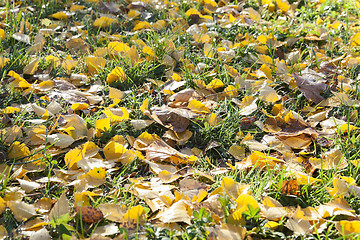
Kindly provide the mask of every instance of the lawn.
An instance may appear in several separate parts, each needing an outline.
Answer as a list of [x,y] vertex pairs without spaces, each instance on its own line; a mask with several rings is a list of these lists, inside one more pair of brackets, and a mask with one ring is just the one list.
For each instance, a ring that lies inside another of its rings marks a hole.
[[2,1],[0,5],[0,120],[0,239],[273,239],[357,239],[360,234],[360,128],[359,110],[360,104],[360,1],[306,0],[246,0],[242,1],[218,0],[148,0],[138,1],[62,0]]

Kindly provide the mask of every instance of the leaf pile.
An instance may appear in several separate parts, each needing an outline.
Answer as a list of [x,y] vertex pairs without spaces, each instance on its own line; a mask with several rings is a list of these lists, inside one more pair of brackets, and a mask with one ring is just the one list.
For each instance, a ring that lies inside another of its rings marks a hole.
[[358,26],[360,2],[314,0],[310,1],[265,0],[232,2],[227,0],[169,1],[155,0],[133,1],[14,1],[2,3],[0,34],[2,52],[0,57],[1,85],[1,131],[0,158],[1,186],[0,193],[0,237],[40,239],[60,238],[133,239],[159,239],[170,236],[180,239],[256,239],[323,238],[350,237],[360,233],[359,206],[360,189],[359,168],[359,62],[360,30]]

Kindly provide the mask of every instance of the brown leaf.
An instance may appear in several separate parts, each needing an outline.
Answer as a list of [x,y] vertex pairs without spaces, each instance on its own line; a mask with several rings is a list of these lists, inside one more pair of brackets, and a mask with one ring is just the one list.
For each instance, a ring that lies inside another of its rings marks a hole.
[[81,216],[84,222],[89,223],[96,223],[100,221],[104,218],[104,216],[101,210],[98,209],[91,206],[86,206],[80,207],[76,206],[75,209],[77,215]]
[[66,42],[66,46],[70,51],[73,54],[77,53],[84,54],[89,52],[89,47],[87,43],[83,39],[77,38],[73,38]]
[[163,107],[154,107],[150,110],[152,110],[152,115],[150,116],[153,120],[167,128],[168,128],[176,132],[184,132],[190,123],[189,119],[194,117],[198,115],[196,114],[195,114],[188,110],[184,109],[178,109],[165,106],[161,106]]
[[46,42],[46,40],[41,33],[38,33],[35,37],[34,41],[32,46],[27,49],[27,52],[30,54],[35,54],[41,52]]
[[300,193],[300,188],[296,180],[288,180],[283,182],[281,188],[281,192],[286,195],[299,195]]
[[296,85],[298,86],[300,91],[304,94],[306,98],[312,101],[316,104],[318,104],[325,99],[324,97],[320,95],[321,93],[325,91],[327,86],[326,84],[321,82],[317,82],[316,83],[314,79],[307,78],[300,76],[295,73],[293,75]]
[[100,2],[99,5],[99,10],[104,13],[109,13],[114,14],[118,13],[120,9],[119,8],[119,4],[118,4],[114,2]]

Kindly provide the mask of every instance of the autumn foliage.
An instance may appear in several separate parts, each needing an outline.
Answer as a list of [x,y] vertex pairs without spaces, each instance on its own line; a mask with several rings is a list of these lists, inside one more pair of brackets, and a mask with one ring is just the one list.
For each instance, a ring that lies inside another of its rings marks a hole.
[[117,1],[86,0],[82,1],[2,1],[3,10],[0,14],[0,70],[1,74],[0,125],[0,180],[0,238],[61,239],[160,239],[167,237],[178,239],[267,239],[348,238],[360,235],[359,205],[360,187],[359,176],[359,69],[360,30],[358,25],[360,2],[322,0],[300,1],[275,0],[247,1],[212,0],[172,1],[163,0]]

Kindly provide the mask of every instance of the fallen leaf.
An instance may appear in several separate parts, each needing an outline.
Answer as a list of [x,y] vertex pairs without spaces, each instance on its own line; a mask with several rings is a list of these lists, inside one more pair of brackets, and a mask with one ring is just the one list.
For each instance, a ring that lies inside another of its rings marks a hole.
[[76,212],[78,216],[80,216],[85,223],[89,223],[92,224],[96,223],[100,221],[104,218],[103,214],[99,209],[89,206],[84,206],[80,207],[76,206],[75,209]]
[[21,201],[9,201],[8,200],[7,205],[13,213],[15,218],[18,222],[21,222],[26,220],[30,218],[35,215],[36,215],[35,208],[33,205],[28,204]]
[[57,201],[54,205],[49,214],[49,219],[51,220],[56,219],[63,215],[71,213],[70,212],[70,205],[65,193],[64,191]]
[[297,181],[295,180],[287,180],[283,182],[281,186],[281,193],[285,194],[286,195],[300,195],[300,188]]
[[296,84],[299,88],[299,90],[303,93],[306,98],[312,101],[316,104],[317,104],[326,99],[320,94],[323,93],[326,89],[327,85],[319,81],[320,82],[315,82],[315,80],[307,78],[300,76],[295,73],[293,75]]
[[165,223],[183,222],[189,224],[191,224],[191,219],[188,213],[187,206],[183,201],[179,201],[179,202],[174,203],[171,207],[166,209],[159,214],[159,220]]

